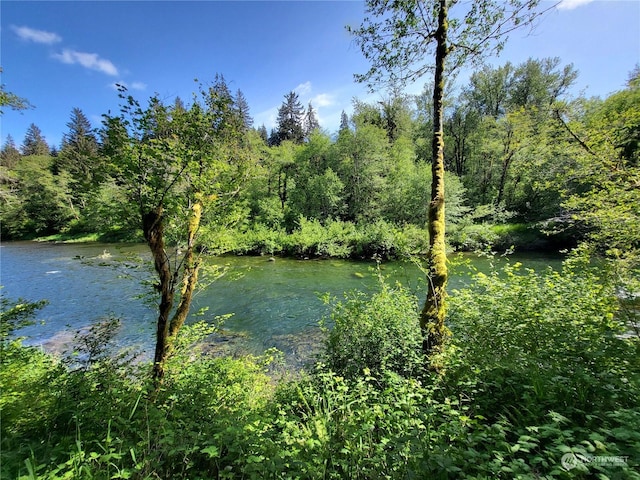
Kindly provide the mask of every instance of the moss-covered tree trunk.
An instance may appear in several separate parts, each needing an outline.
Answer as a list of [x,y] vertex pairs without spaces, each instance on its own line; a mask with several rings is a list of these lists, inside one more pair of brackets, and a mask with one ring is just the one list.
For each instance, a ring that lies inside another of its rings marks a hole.
[[166,252],[164,237],[163,210],[160,206],[153,210],[143,214],[143,232],[154,260],[154,265],[159,281],[155,288],[160,292],[160,299],[157,326],[155,351],[154,356],[153,377],[157,382],[164,376],[164,366],[165,352],[168,346],[168,336],[171,311],[173,307],[175,283],[171,270],[169,258]]
[[197,285],[199,268],[200,264],[195,255],[195,237],[200,225],[202,210],[202,202],[196,201],[191,208],[188,222],[186,251],[183,258],[184,265],[182,275],[182,284],[179,304],[169,326],[169,336],[172,343],[187,317],[189,312],[194,291]]
[[193,205],[189,214],[187,234],[188,240],[186,250],[182,259],[181,287],[179,301],[175,313],[171,317],[175,296],[175,290],[180,274],[179,268],[172,272],[171,264],[165,248],[162,207],[159,207],[143,216],[143,229],[145,238],[153,256],[155,269],[158,275],[159,282],[156,288],[160,291],[159,313],[158,317],[153,370],[153,378],[157,385],[163,380],[166,362],[175,342],[179,330],[187,318],[198,278],[199,262],[195,257],[195,237],[200,225],[202,206],[201,201],[196,201]]
[[428,290],[426,300],[420,316],[420,323],[423,334],[423,350],[428,354],[432,353],[440,347],[448,333],[445,323],[445,306],[446,286],[448,277],[445,240],[444,134],[443,127],[443,104],[445,77],[444,79],[445,61],[448,53],[447,38],[447,0],[439,0],[438,27],[436,33],[436,55],[433,100],[434,113],[433,117],[432,162],[432,176],[431,195],[428,213],[429,242],[430,246],[428,257]]

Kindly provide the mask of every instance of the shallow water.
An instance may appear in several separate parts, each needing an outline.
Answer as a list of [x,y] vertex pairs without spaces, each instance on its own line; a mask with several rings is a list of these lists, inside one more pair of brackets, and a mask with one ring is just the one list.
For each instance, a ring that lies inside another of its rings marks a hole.
[[[136,347],[149,353],[153,345],[156,319],[155,300],[149,285],[154,279],[148,251],[144,245],[84,244],[60,244],[25,242],[3,243],[0,249],[0,283],[5,297],[12,299],[21,298],[32,301],[46,299],[50,303],[37,313],[37,325],[24,328],[19,333],[27,337],[26,343],[52,350],[62,350],[70,344],[74,332],[105,316],[116,316],[123,321],[117,337],[118,345]],[[222,328],[234,334],[231,341],[221,345],[231,354],[238,348],[256,353],[275,346],[290,356],[302,358],[318,340],[318,322],[329,311],[322,299],[323,294],[339,297],[352,290],[376,291],[381,276],[392,282],[399,281],[422,298],[425,290],[424,276],[416,266],[408,262],[386,262],[377,267],[375,262],[357,262],[341,260],[302,260],[279,258],[230,256],[207,259],[208,265],[227,268],[225,275],[201,290],[195,296],[192,311],[206,310],[201,318],[192,315],[190,321],[200,318],[215,322],[215,316],[234,314],[223,321]],[[466,268],[455,264],[462,260],[483,271],[490,269],[491,260],[471,255],[455,256],[449,283],[449,289],[459,288],[467,281]],[[560,257],[512,255],[510,262],[520,261],[530,268],[559,267]]]

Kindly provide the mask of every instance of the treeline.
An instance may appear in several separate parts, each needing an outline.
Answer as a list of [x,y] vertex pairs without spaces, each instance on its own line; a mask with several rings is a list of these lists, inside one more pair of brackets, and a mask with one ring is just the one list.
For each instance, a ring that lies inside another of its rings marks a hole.
[[[221,207],[212,210],[201,223],[203,247],[215,252],[284,253],[305,255],[362,256],[378,253],[393,255],[426,250],[426,210],[429,203],[432,111],[429,87],[416,97],[392,90],[375,103],[354,100],[351,118],[343,112],[339,131],[331,136],[321,129],[311,104],[305,110],[294,91],[287,94],[279,110],[276,128],[269,133],[263,125],[255,129],[242,91],[233,94],[222,76],[201,92],[224,114],[220,118],[237,126],[232,133],[242,142],[243,180]],[[620,169],[638,168],[639,71],[632,72],[627,88],[604,99],[570,98],[568,94],[579,73],[570,65],[563,66],[558,58],[530,59],[522,64],[485,67],[473,73],[467,85],[448,97],[445,122],[447,214],[450,244],[468,250],[489,243],[547,246],[543,233],[565,234],[555,240],[576,239],[594,227],[587,212],[604,208],[614,215],[628,188]],[[49,147],[37,126],[31,125],[19,150],[10,136],[1,150],[2,234],[5,239],[30,238],[62,233],[74,235],[92,233],[105,240],[140,238],[140,228],[130,190],[123,178],[123,164],[110,143],[116,128],[130,128],[107,121],[96,130],[81,110],[74,108],[60,147]],[[173,105],[165,105],[156,98],[151,101],[168,116],[195,109],[178,98]],[[150,121],[146,135],[165,138],[178,132],[162,132]],[[628,211],[624,220],[633,229],[638,218]],[[123,109],[129,107],[123,94]],[[180,135],[190,135],[188,127]]]

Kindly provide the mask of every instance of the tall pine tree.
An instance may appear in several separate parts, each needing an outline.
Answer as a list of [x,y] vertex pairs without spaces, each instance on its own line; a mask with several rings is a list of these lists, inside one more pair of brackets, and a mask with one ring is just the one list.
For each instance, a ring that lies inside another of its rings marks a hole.
[[11,135],[7,135],[6,141],[2,148],[0,152],[0,165],[4,166],[10,169],[16,166],[16,165],[20,159],[20,153],[16,146],[14,141]]
[[304,127],[305,139],[308,140],[314,131],[320,129],[320,125],[317,118],[316,113],[310,101],[307,110],[304,117]]
[[292,91],[285,95],[285,100],[278,111],[276,135],[274,140],[278,145],[284,141],[288,140],[299,144],[303,142],[304,138],[304,129],[303,124],[304,110],[298,96],[295,92]]
[[70,121],[66,124],[69,129],[63,136],[61,149],[54,162],[54,173],[65,171],[71,175],[74,185],[74,192],[77,200],[79,194],[89,191],[101,176],[101,169],[99,163],[98,142],[90,122],[80,108],[74,108],[71,114]]
[[251,129],[253,125],[253,119],[250,115],[249,110],[249,106],[245,96],[239,88],[236,93],[235,101],[235,105],[239,116],[242,121],[245,130]]
[[22,146],[22,153],[24,156],[33,155],[49,155],[50,149],[39,127],[32,123],[27,130]]
[[269,138],[266,127],[263,123],[257,130],[258,133],[260,137],[266,143],[268,143],[269,139]]
[[344,110],[341,113],[341,119],[339,129],[340,132],[349,130],[349,120],[348,116]]

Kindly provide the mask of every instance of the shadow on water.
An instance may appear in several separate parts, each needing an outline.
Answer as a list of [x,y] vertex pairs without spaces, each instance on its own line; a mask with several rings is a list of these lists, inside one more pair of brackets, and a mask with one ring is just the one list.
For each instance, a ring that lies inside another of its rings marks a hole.
[[[238,355],[245,353],[258,354],[269,348],[276,348],[284,353],[287,365],[300,366],[316,353],[321,342],[320,319],[329,314],[329,306],[321,299],[325,295],[342,299],[344,292],[359,290],[372,293],[378,289],[381,276],[388,282],[400,282],[422,299],[426,289],[423,272],[411,262],[386,262],[377,266],[375,262],[335,260],[300,260],[281,258],[228,256],[208,259],[210,265],[226,268],[226,274],[196,294],[191,312],[204,312],[202,316],[191,315],[191,322],[200,319],[217,323],[216,317],[233,314],[220,325],[227,334],[217,336],[209,343],[208,350],[223,354]],[[37,324],[23,329],[19,333],[27,338],[26,344],[39,345],[50,351],[59,351],[69,347],[74,332],[101,318],[115,316],[123,321],[116,340],[120,346],[133,346],[148,354],[153,348],[156,313],[149,283],[154,280],[148,253],[144,245],[54,244],[27,242],[4,243],[0,251],[2,266],[0,282],[3,286],[3,295],[11,299],[21,298],[32,301],[47,299],[50,303],[39,312]],[[491,270],[491,263],[507,261],[502,258],[490,259],[466,254],[453,257],[449,289],[461,288],[468,280],[466,263],[484,272]],[[510,262],[521,262],[526,266],[538,270],[551,266],[560,267],[561,256],[518,255],[509,257]]]

